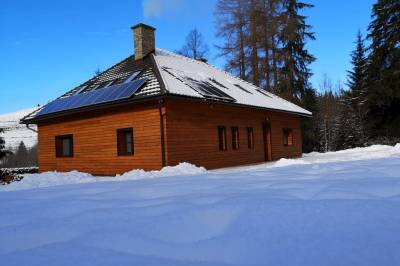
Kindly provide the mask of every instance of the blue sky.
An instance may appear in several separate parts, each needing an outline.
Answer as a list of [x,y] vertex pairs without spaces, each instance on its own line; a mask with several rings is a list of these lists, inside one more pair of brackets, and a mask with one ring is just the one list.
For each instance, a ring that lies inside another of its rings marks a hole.
[[[214,58],[217,53],[213,45],[219,42],[215,37],[215,29],[213,12],[216,0],[117,0],[113,1],[99,0],[36,0],[4,0],[0,9],[0,82],[0,114],[10,112],[48,102],[91,77],[97,69],[105,69],[133,53],[133,39],[130,26],[139,22],[147,23],[157,28],[156,35],[156,46],[173,51],[181,47],[189,30],[196,27],[201,31],[210,47],[210,63],[223,67],[223,58]],[[345,81],[346,71],[349,67],[350,53],[354,48],[355,37],[359,28],[364,34],[370,19],[371,8],[375,0],[309,0],[315,7],[305,13],[310,17],[308,21],[313,27],[317,40],[309,43],[308,48],[317,60],[311,67],[314,73],[311,81],[317,89],[322,76],[326,74],[334,81],[340,80]]]

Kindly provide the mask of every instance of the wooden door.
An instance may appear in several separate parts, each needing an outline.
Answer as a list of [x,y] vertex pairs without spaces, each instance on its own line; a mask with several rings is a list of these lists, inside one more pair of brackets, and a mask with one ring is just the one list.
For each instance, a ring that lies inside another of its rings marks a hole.
[[265,161],[270,161],[272,160],[272,156],[271,137],[271,127],[269,122],[265,122],[262,124],[263,132],[263,137],[264,149],[264,153]]

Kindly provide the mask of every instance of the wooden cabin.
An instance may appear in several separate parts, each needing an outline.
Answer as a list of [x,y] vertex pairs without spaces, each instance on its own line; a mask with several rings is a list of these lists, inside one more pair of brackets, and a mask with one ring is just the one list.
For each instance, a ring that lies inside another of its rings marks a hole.
[[161,49],[155,49],[155,29],[149,25],[139,24],[132,27],[134,34],[134,54],[51,102],[24,119],[21,123],[38,125],[39,171],[67,171],[76,170],[97,175],[115,175],[134,169],[152,170],[187,162],[210,169],[257,163],[285,158],[302,156],[302,142],[300,120],[302,116],[311,116],[310,112],[300,107],[204,62],[187,58]]

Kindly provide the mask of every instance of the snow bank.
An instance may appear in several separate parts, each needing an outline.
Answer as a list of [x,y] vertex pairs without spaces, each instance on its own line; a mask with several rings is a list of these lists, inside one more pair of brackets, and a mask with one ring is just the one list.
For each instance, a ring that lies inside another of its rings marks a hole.
[[76,171],[72,171],[70,172],[48,172],[37,174],[25,174],[23,179],[18,182],[14,182],[8,185],[0,186],[0,191],[20,190],[37,188],[54,186],[72,184],[95,182],[96,178],[87,173],[83,173]]
[[133,170],[129,172],[123,174],[116,177],[115,180],[123,181],[126,180],[136,180],[150,178],[155,178],[171,176],[190,175],[196,175],[203,174],[207,172],[205,168],[196,166],[192,164],[186,163],[181,163],[176,166],[168,166],[163,168],[159,171],[145,171],[141,169],[139,170]]
[[298,165],[307,164],[311,164],[311,163],[301,159],[287,159],[283,158],[279,160],[272,165],[274,167],[284,167],[292,165]]
[[37,174],[26,174],[22,180],[18,182],[14,182],[5,186],[0,186],[0,191],[5,191],[20,190],[54,186],[85,183],[100,182],[125,181],[132,180],[148,179],[172,176],[186,176],[203,174],[207,172],[205,168],[196,166],[188,163],[181,163],[176,166],[170,166],[162,168],[160,171],[145,171],[141,169],[134,170],[115,177],[95,177],[89,174],[76,171],[68,172],[48,172]]
[[292,165],[312,164],[321,163],[364,160],[378,159],[387,158],[395,156],[400,156],[400,142],[394,146],[380,145],[374,145],[367,147],[360,148],[356,148],[333,152],[322,153],[314,152],[306,154],[303,154],[302,158],[294,159],[281,159],[276,162],[272,164],[268,164],[267,168],[268,167],[284,167]]

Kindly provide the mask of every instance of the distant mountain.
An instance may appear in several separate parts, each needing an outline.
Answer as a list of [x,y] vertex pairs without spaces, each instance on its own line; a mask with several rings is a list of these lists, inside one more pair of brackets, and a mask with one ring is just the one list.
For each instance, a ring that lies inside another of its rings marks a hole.
[[[11,113],[5,114],[0,115],[0,128],[4,129],[4,133],[2,135],[5,141],[5,146],[8,148],[14,149],[18,146],[21,141],[23,141],[27,147],[33,147],[37,142],[37,133],[32,130],[28,129],[25,125],[19,124],[20,119],[36,110],[38,107],[26,109]],[[36,130],[36,126],[31,124],[30,128]]]

